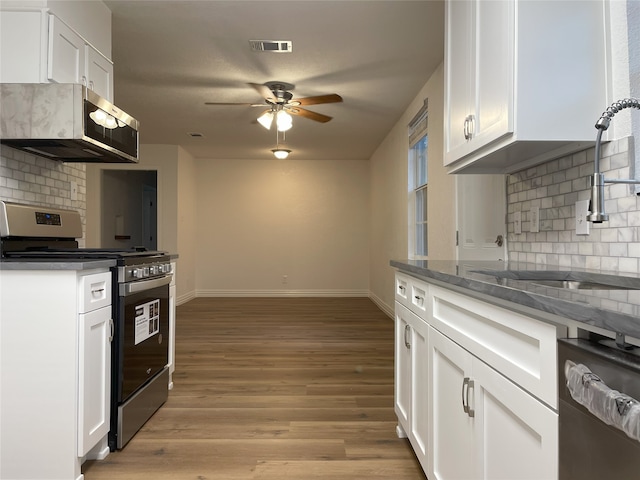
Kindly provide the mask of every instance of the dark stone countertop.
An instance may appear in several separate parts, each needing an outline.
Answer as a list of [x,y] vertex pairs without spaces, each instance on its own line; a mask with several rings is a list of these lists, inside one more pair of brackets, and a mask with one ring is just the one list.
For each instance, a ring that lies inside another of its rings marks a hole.
[[[568,267],[521,263],[469,261],[391,260],[390,265],[405,273],[427,280],[432,280],[484,300],[497,299],[499,303],[510,302],[516,307],[526,307],[527,311],[539,312],[545,319],[550,314],[609,331],[640,339],[640,275],[634,274],[591,270]],[[617,289],[577,289],[548,287],[535,282],[541,280],[562,280],[601,283],[625,288]]]
[[107,269],[117,264],[115,259],[101,259],[97,260],[83,259],[68,259],[53,261],[49,259],[37,260],[13,259],[3,259],[0,262],[0,271],[37,270],[59,271],[62,270],[87,270],[101,268]]

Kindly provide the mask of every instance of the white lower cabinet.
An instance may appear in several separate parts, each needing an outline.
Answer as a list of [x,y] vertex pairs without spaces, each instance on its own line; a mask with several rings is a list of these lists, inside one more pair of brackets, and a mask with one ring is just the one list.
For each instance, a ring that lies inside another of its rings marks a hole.
[[16,480],[77,480],[82,478],[81,465],[86,458],[104,458],[109,452],[106,438],[109,430],[110,416],[109,408],[112,323],[111,306],[111,273],[105,268],[89,270],[58,269],[44,270],[0,270],[0,348],[2,352],[0,402],[0,478]]
[[429,350],[431,367],[429,379],[429,390],[433,392],[428,421],[431,434],[429,443],[434,447],[429,452],[427,476],[431,479],[507,479],[511,480],[522,479],[540,480],[557,478],[557,413],[533,397],[490,367],[436,330],[429,331]]
[[[395,327],[395,410],[398,417],[398,434],[408,438],[429,480],[527,480],[556,480],[558,475],[558,425],[556,379],[556,338],[561,328],[486,302],[399,273],[396,279]],[[414,288],[419,288],[424,300],[422,314],[411,301]]]
[[110,424],[110,402],[111,342],[113,335],[113,322],[111,314],[111,306],[80,315],[79,321],[80,337],[79,348],[79,360],[78,443],[78,456],[83,457],[109,432]]
[[398,435],[404,437],[408,437],[420,463],[426,470],[427,460],[428,432],[427,428],[428,404],[428,325],[416,315],[400,304],[396,303],[395,336],[396,361],[395,368],[395,408],[399,421]]

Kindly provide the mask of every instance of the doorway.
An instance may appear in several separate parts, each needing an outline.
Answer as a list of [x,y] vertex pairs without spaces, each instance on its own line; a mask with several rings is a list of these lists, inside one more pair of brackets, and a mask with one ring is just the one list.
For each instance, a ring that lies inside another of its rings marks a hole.
[[126,249],[136,247],[144,247],[149,250],[157,250],[157,171],[137,170],[125,170],[103,169],[101,173],[102,208],[101,212],[101,240],[100,245],[105,248],[119,248]]
[[457,232],[458,237],[457,256],[459,261],[474,260],[485,260],[489,261],[506,260],[507,256],[506,233],[506,198],[505,175],[479,174],[473,175],[461,174],[456,176]]

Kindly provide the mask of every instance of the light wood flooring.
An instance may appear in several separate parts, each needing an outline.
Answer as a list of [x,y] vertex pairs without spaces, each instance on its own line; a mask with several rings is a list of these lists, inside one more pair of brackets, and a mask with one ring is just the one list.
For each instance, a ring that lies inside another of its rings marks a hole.
[[154,415],[122,451],[111,453],[104,461],[87,461],[83,467],[86,480],[345,480],[356,479],[425,480],[424,475],[406,439],[398,439],[395,432],[397,422],[393,407],[393,321],[367,298],[197,298],[177,308],[175,383],[168,402]]

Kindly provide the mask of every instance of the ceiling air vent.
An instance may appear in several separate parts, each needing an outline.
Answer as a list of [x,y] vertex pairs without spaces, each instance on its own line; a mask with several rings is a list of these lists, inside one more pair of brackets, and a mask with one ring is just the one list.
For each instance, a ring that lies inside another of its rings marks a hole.
[[276,40],[249,40],[252,51],[267,52],[288,53],[292,52],[292,41]]

